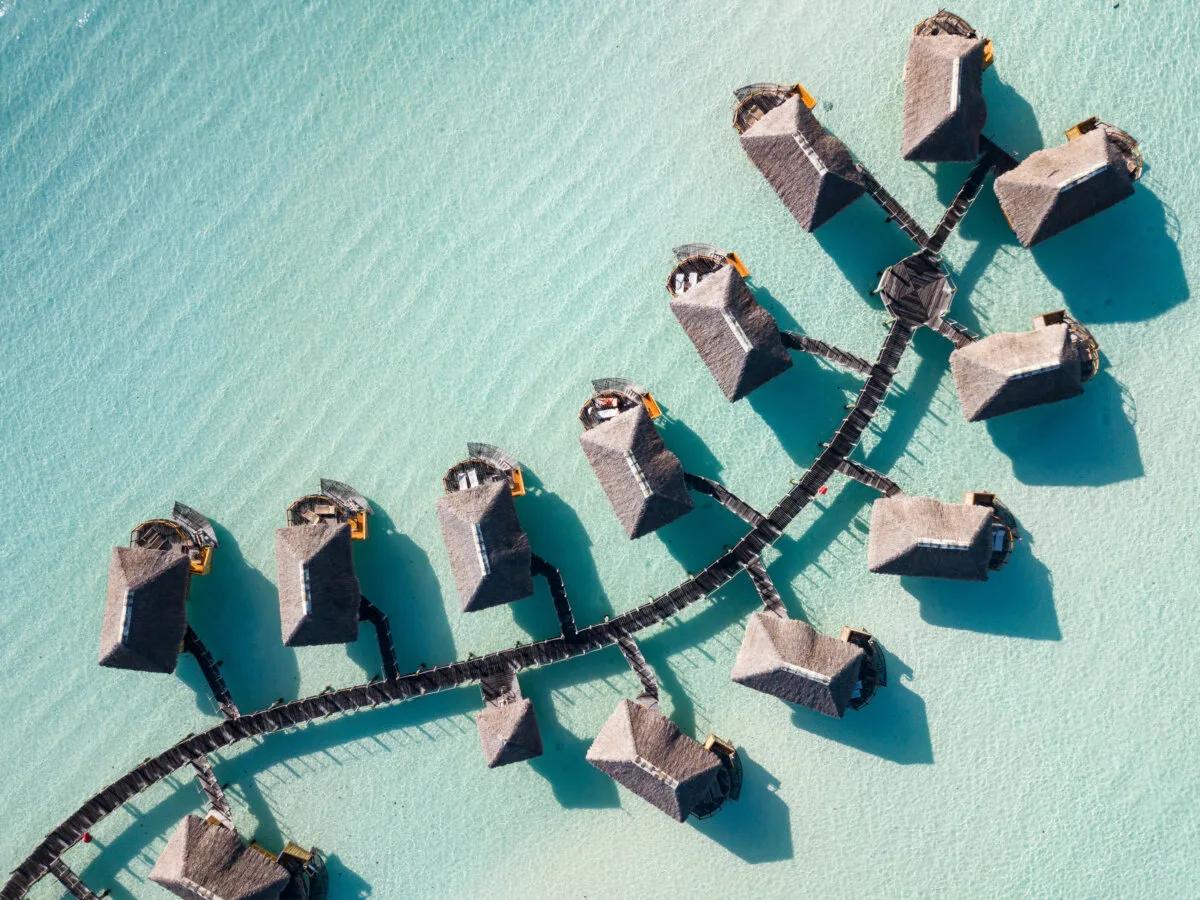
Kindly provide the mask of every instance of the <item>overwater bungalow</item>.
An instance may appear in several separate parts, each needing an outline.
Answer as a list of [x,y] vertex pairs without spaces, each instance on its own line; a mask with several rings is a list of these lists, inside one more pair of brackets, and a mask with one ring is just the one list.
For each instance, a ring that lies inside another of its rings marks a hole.
[[1014,168],[996,178],[994,188],[1002,210],[1021,244],[1028,247],[1040,242],[1132,195],[1134,182],[1141,176],[1143,166],[1142,155],[1137,141],[1124,131],[1092,117],[1067,130],[1067,144],[1035,152]]
[[988,572],[1000,568],[1007,560],[1018,537],[1015,521],[1005,507],[991,494],[967,493],[962,504],[947,503],[933,499],[900,494],[874,500],[870,521],[867,553],[869,570],[875,573],[916,577],[935,577],[968,580],[986,580]]
[[1020,333],[998,333],[956,349],[950,356],[950,363],[964,416],[971,422],[1080,395],[1085,384],[1099,369],[1099,347],[1091,333],[1063,310],[1035,317],[1032,331]]
[[717,753],[682,733],[678,727],[659,711],[657,701],[643,696],[637,701],[621,700],[592,743],[586,755],[587,761],[628,789],[676,820],[682,822],[705,801],[717,784],[722,762]]
[[150,873],[149,878],[176,896],[190,900],[276,900],[292,880],[292,874],[272,856],[247,846],[226,819],[218,814],[211,814],[206,818],[190,815],[184,819],[172,834]]
[[516,676],[510,674],[482,679],[481,688],[486,706],[477,716],[476,723],[486,765],[493,768],[538,757],[543,754],[543,745],[536,715],[532,702],[523,697]]
[[736,401],[792,366],[792,359],[783,344],[775,320],[753,297],[743,277],[747,272],[736,255],[703,245],[689,245],[675,250],[678,262],[668,279],[667,289],[671,296],[670,307],[729,401]]
[[987,114],[982,88],[982,72],[992,62],[992,45],[960,17],[943,10],[917,25],[911,37],[903,76],[905,89],[904,99],[902,155],[905,159],[931,162],[975,160],[980,154],[980,136]]
[[519,521],[513,498],[525,492],[520,466],[503,452],[487,444],[468,444],[468,458],[452,467],[442,479],[446,493],[437,500],[437,512],[463,611],[470,612],[515,601],[533,593],[530,543]]
[[218,541],[211,524],[195,510],[176,502],[170,517],[142,522],[132,532],[129,547],[112,548],[105,608],[101,629],[100,666],[161,673],[174,673],[187,630],[186,605],[192,576],[207,574]]
[[622,379],[604,379],[593,383],[594,392],[581,408],[580,419],[585,429],[580,438],[581,446],[619,520],[631,539],[650,533],[682,516],[693,508],[680,461],[665,445],[651,421],[662,413],[647,390]]
[[286,646],[306,646],[354,642],[357,638],[361,604],[361,592],[353,561],[351,542],[367,537],[367,517],[371,512],[370,504],[362,495],[342,483],[321,479],[321,492],[304,496],[291,504],[287,512],[287,526],[276,531],[275,548],[282,637]]
[[760,170],[804,230],[812,232],[864,193],[864,182],[846,146],[822,127],[812,112],[816,102],[801,85],[753,84],[735,91],[736,105],[733,124],[740,136],[741,145],[751,160]]
[[868,633],[845,628],[840,639],[821,634],[805,622],[782,617],[773,611],[760,611],[751,616],[731,676],[734,682],[833,717],[842,717],[847,706],[855,708],[865,704],[879,685],[884,683],[881,652]]

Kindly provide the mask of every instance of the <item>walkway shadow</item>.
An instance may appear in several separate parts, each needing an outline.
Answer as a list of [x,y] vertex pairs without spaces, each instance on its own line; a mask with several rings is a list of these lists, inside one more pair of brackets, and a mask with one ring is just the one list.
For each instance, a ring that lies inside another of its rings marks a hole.
[[830,436],[845,415],[844,407],[861,386],[861,380],[839,370],[809,354],[793,352],[793,368],[755,390],[746,400],[775,434],[785,452],[800,466],[807,467],[819,452],[818,444]]
[[[614,613],[600,579],[591,551],[592,542],[577,512],[558,495],[546,489],[534,472],[523,468],[527,495],[518,499],[518,514],[529,538],[533,552],[560,570],[577,625],[583,627]],[[559,633],[559,624],[552,601],[543,579],[535,578],[535,595],[509,605],[516,625],[538,639]]]
[[326,854],[325,859],[325,872],[323,877],[325,893],[320,893],[320,888],[314,885],[313,900],[325,898],[329,900],[359,900],[373,895],[372,886],[353,870],[349,869],[337,854]]
[[1033,538],[1024,534],[1003,569],[991,573],[987,582],[972,582],[930,578],[900,578],[901,586],[920,602],[921,618],[930,624],[943,627],[1038,640],[1061,640],[1062,636],[1054,605],[1053,582],[1050,571],[1033,553]]
[[[280,697],[295,697],[299,682],[299,668],[295,652],[282,643],[277,591],[273,582],[246,561],[234,536],[219,524],[214,524],[219,543],[210,574],[193,581],[188,610],[189,621],[217,660],[234,700],[243,711],[260,708]],[[193,672],[200,695],[198,706],[211,713],[215,707],[208,698],[207,686],[194,661],[188,659],[180,666],[190,685]]]
[[[406,535],[398,531],[386,511],[372,500],[374,513],[371,518],[369,538],[355,545],[356,568],[363,593],[389,617],[398,664],[402,672],[411,671],[423,663],[430,666],[452,661],[457,657],[445,600],[427,553]],[[358,641],[348,647],[349,656],[370,676],[380,673],[382,668],[375,632],[372,624],[362,623]]]
[[743,780],[740,796],[736,801],[727,801],[711,819],[688,819],[689,824],[696,830],[746,862],[753,864],[791,859],[794,855],[789,808],[778,793],[780,782],[739,747],[738,754],[742,764]]
[[869,705],[858,711],[848,710],[844,719],[835,719],[804,707],[795,707],[793,713],[794,725],[807,731],[901,765],[930,765],[934,759],[925,701],[907,686],[913,671],[886,649],[888,684],[876,693]]
[[[595,691],[611,695],[613,708],[624,695],[611,679],[629,671],[618,651],[607,652],[590,654],[550,667],[535,670],[521,675],[521,688],[525,696],[533,701],[543,742],[544,754],[530,761],[529,766],[547,782],[557,802],[564,808],[611,808],[620,806],[620,797],[614,781],[587,762],[586,753],[592,741],[592,736],[579,737],[563,725],[556,712],[556,704],[573,704],[565,688],[577,685],[580,690]],[[596,722],[595,731],[602,723]]]
[[1190,294],[1178,243],[1182,233],[1178,219],[1143,182],[1136,185],[1133,196],[1033,248],[1034,257],[1050,281],[1061,291],[1068,307],[1077,318],[1086,324],[1147,320],[1158,316],[1189,298]]
[[1083,485],[1098,486],[1143,477],[1144,471],[1135,426],[1136,412],[1131,399],[1120,384],[1103,370],[1086,387],[1082,396],[987,420],[986,425],[996,447],[1010,458],[1015,476],[1025,484]]

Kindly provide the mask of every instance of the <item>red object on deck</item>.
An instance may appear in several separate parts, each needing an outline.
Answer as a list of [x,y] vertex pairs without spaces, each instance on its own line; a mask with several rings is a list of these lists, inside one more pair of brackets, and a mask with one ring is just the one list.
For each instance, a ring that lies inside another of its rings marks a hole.
[[821,486],[818,490],[818,494],[823,495],[827,494],[828,490],[827,486]]
[[85,831],[82,836],[82,840],[84,844],[92,842],[92,837],[89,832]]

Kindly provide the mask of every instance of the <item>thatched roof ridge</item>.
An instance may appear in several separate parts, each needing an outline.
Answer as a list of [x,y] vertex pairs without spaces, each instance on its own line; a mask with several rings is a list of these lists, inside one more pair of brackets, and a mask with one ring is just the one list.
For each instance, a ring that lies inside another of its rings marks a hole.
[[245,846],[234,830],[216,822],[210,822],[190,814],[175,829],[150,873],[150,879],[176,896],[190,900],[276,900],[290,881],[290,874],[284,867],[264,854]]
[[987,506],[945,503],[931,498],[898,495],[877,499],[872,506],[867,554],[869,570],[875,573],[919,577],[938,577],[969,580],[986,580],[993,551],[992,510]]
[[865,653],[860,647],[818,632],[805,622],[781,617],[770,611],[761,611],[751,615],[731,676],[733,681],[790,702],[799,704],[833,717],[842,717],[858,680]]
[[283,642],[290,647],[353,642],[357,639],[361,593],[352,558],[350,526],[345,523],[319,522],[277,529],[275,546],[279,599]]
[[950,363],[964,417],[971,422],[998,415],[1076,396],[1082,393],[1082,362],[1076,342],[1072,340],[1069,327],[1060,323],[1022,333],[997,333],[955,350],[950,356]]
[[639,404],[584,432],[580,437],[580,443],[613,509],[630,538],[641,537],[674,520],[692,509],[693,504],[684,481],[682,466],[676,456],[667,448],[652,423],[644,406]]
[[965,37],[942,32],[935,35],[916,34],[911,38],[904,73],[904,103],[902,156],[907,160],[936,161],[971,161],[979,156],[979,139],[987,114],[982,88],[985,41],[977,37]]
[[508,480],[484,481],[472,488],[452,491],[437,500],[437,512],[463,611],[470,612],[518,600],[533,594],[530,542],[520,524]]
[[721,764],[717,756],[681,731],[655,708],[626,699],[621,701],[595,738],[587,753],[587,761],[671,817],[682,822],[705,796],[715,781]]
[[850,153],[841,141],[827,132],[797,94],[793,94],[783,103],[766,114],[739,136],[743,149],[764,175],[801,226],[807,231],[814,230],[862,194],[864,188]]
[[147,549],[139,547],[115,547],[111,553],[105,608],[102,622],[99,661],[101,666],[151,672],[170,673],[174,671],[186,630],[186,603],[190,582],[189,559],[173,547],[165,550]]
[[1133,192],[1133,179],[1121,147],[1109,135],[1105,127],[1098,127],[1058,147],[1037,151],[1011,170],[996,178],[994,188],[1001,207],[1021,244],[1027,247],[1042,241],[1130,196]]
[[762,384],[791,367],[793,360],[782,343],[776,321],[753,297],[744,280],[730,264],[724,266],[700,280],[698,284],[676,294],[670,302],[671,309],[693,343],[718,384],[731,402],[742,398]]

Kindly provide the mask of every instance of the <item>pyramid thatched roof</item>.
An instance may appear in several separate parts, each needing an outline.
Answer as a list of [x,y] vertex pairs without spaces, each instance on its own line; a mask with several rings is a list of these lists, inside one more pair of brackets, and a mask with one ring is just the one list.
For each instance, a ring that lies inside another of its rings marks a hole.
[[936,577],[971,580],[986,580],[993,551],[992,509],[981,505],[944,503],[935,499],[897,495],[876,500],[872,506],[868,544],[868,568],[874,573],[921,577]]
[[764,175],[801,226],[807,231],[814,230],[864,193],[864,188],[850,153],[842,142],[824,129],[797,93],[771,110],[743,133],[740,140],[745,152]]
[[1021,244],[1027,247],[1040,242],[1130,196],[1133,192],[1133,177],[1120,147],[1102,125],[1063,145],[1035,152],[1017,166],[995,179],[994,188],[1001,207]]
[[677,821],[684,821],[692,810],[706,795],[716,780],[720,762],[716,755],[679,730],[677,726],[654,708],[629,700],[621,700],[598,734],[587,753],[587,761]]
[[731,676],[733,681],[790,702],[799,704],[833,717],[842,716],[857,683],[864,654],[861,648],[845,641],[821,634],[805,622],[781,617],[772,612],[762,611],[751,615]]
[[701,279],[697,285],[677,292],[670,302],[670,307],[697,349],[702,359],[729,400],[735,401],[745,396],[762,384],[791,367],[791,357],[782,344],[778,328],[772,316],[754,300],[744,280],[731,265],[725,265]]
[[979,136],[986,120],[986,105],[982,90],[985,41],[977,37],[966,37],[940,31],[936,34],[914,34],[911,39],[904,74],[905,85],[902,154],[905,159],[925,161],[971,161],[979,156]]
[[189,815],[175,830],[150,873],[150,879],[176,896],[190,900],[276,900],[290,881],[290,874],[285,868],[264,854],[245,846],[235,831],[225,825]]
[[190,581],[189,558],[176,547],[160,550],[132,547],[115,547],[111,554],[105,607],[101,629],[100,666],[163,673],[174,672],[186,630],[186,603]]
[[641,537],[691,511],[693,504],[684,481],[682,467],[677,457],[667,449],[643,405],[639,404],[586,431],[580,437],[581,446],[617,516],[630,538]]
[[530,759],[540,756],[543,751],[542,739],[533,705],[529,699],[518,697],[511,701],[488,706],[477,715],[476,723],[487,767],[492,768]]
[[470,612],[518,600],[533,594],[530,542],[519,522],[508,480],[483,481],[475,487],[450,492],[437,499],[437,512],[463,611]]
[[950,363],[964,416],[971,422],[998,415],[1076,396],[1082,393],[1082,363],[1077,345],[1071,338],[1068,326],[1060,323],[1022,333],[998,333],[955,350],[950,356]]
[[354,568],[349,524],[344,523],[319,522],[277,529],[276,534],[276,556],[282,635],[284,643],[289,646],[347,643],[357,639],[361,590]]

